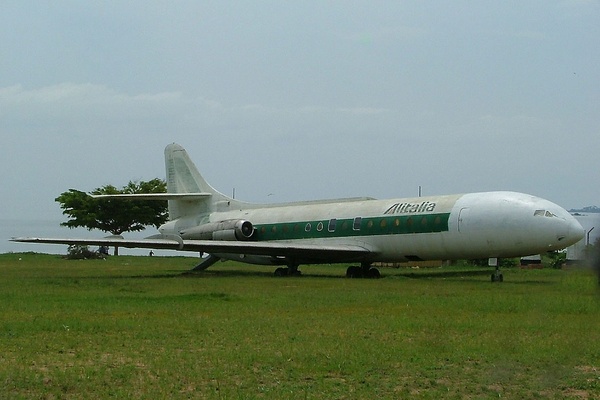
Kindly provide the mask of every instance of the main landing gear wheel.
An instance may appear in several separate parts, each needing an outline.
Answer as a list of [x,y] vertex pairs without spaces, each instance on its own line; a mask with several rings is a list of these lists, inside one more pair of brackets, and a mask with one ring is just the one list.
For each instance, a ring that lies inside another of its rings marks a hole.
[[365,266],[351,266],[347,268],[346,275],[347,278],[365,278],[378,279],[382,276],[377,268],[370,267],[370,264]]
[[284,267],[279,267],[274,271],[274,275],[277,277],[294,276],[301,276],[301,271],[299,271],[296,266],[296,268]]
[[378,269],[376,268],[371,268],[368,270],[368,274],[367,276],[368,278],[377,279],[381,278],[381,275]]
[[362,270],[360,267],[356,266],[349,266],[346,272],[346,277],[349,278],[361,278],[362,276]]

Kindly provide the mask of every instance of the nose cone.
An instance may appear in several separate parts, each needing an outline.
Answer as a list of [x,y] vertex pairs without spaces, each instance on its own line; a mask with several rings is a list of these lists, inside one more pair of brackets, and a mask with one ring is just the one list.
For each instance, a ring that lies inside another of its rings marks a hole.
[[[584,229],[574,216],[561,207],[546,200],[541,200],[536,203],[536,207],[542,207],[550,212],[549,214],[544,211],[544,218],[537,218],[538,222],[542,222],[549,232],[554,232],[556,240],[549,246],[551,250],[560,250],[579,242],[585,235]],[[546,218],[547,214],[551,217]]]
[[565,218],[566,230],[566,235],[562,241],[566,243],[566,247],[572,245],[578,242],[583,239],[585,235],[585,231],[581,224],[576,220],[573,216],[569,215],[568,218]]

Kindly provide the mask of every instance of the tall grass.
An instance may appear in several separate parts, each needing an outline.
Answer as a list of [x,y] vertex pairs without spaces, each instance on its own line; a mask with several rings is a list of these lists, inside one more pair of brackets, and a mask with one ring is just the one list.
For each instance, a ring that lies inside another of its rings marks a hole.
[[276,398],[304,399],[355,398],[589,398],[600,397],[600,305],[595,278],[580,270],[505,270],[504,284],[489,283],[490,270],[474,269],[382,270],[383,280],[345,280],[345,266],[303,266],[303,278],[273,278],[271,269],[223,262],[200,274],[187,273],[197,260],[184,258],[112,257],[107,260],[67,261],[57,256],[30,254],[0,254],[0,398],[161,398],[165,397],[231,399]]

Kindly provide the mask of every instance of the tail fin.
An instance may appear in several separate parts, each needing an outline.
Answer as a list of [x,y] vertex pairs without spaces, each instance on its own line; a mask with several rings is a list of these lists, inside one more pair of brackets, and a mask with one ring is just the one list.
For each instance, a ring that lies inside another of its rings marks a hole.
[[165,160],[167,184],[167,193],[184,194],[188,193],[198,194],[202,193],[206,196],[202,199],[194,198],[187,199],[184,197],[180,199],[169,200],[168,204],[169,212],[169,219],[172,220],[186,216],[206,214],[215,211],[220,203],[225,203],[229,206],[233,200],[217,191],[205,181],[183,147],[174,143],[169,145],[165,149]]

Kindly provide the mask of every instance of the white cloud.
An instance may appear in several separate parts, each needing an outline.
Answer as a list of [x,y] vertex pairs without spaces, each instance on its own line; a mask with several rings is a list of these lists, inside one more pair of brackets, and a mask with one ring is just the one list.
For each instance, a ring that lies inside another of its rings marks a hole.
[[518,39],[522,39],[536,41],[540,41],[546,39],[546,35],[542,32],[533,30],[516,30],[514,31],[496,31],[497,35],[505,37],[510,37]]
[[356,107],[354,108],[340,108],[336,110],[342,113],[357,115],[374,115],[387,113],[391,111],[391,110],[383,108],[367,107]]
[[103,85],[87,83],[82,84],[68,83],[63,83],[36,89],[25,89],[20,84],[0,89],[0,104],[2,108],[2,118],[13,118],[17,117],[26,118],[43,115],[47,116],[64,117],[67,113],[70,118],[81,116],[105,116],[111,113],[127,113],[134,109],[139,109],[147,107],[151,107],[157,110],[181,102],[183,95],[179,92],[168,92],[162,93],[130,95],[118,92]]
[[581,7],[596,6],[600,5],[600,1],[598,0],[565,0],[559,3],[559,4],[564,7],[577,7],[577,8]]
[[420,27],[404,26],[390,26],[386,27],[381,27],[370,30],[366,30],[355,32],[346,33],[342,32],[337,33],[337,36],[343,40],[364,44],[369,44],[384,41],[404,40],[422,37],[428,35],[428,31],[425,29]]

